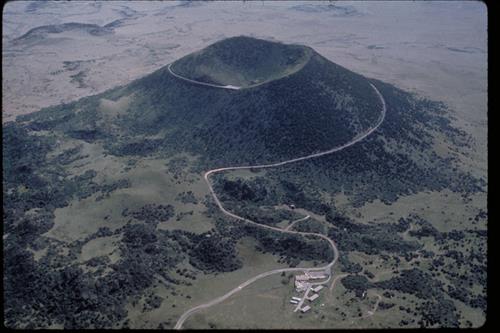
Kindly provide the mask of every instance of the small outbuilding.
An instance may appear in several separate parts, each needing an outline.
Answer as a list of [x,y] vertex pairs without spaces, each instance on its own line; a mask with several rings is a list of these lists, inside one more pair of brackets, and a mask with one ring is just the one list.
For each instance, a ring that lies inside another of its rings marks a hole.
[[323,289],[324,287],[323,285],[319,285],[313,288],[310,289],[314,292],[317,292]]
[[311,307],[307,305],[301,309],[301,312],[304,313],[310,310],[311,308]]

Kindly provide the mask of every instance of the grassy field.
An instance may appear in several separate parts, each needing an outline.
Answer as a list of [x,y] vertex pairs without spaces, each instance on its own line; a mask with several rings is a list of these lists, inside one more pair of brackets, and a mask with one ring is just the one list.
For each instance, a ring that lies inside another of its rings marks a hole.
[[352,207],[346,201],[341,198],[337,201],[337,197],[334,197],[336,206],[342,211],[355,218],[357,222],[366,223],[370,221],[381,222],[397,222],[401,217],[405,217],[412,213],[422,215],[428,220],[440,231],[448,231],[454,229],[462,229],[471,227],[468,219],[475,216],[480,209],[485,209],[484,205],[486,198],[486,193],[479,193],[472,196],[470,202],[465,201],[459,193],[455,193],[448,190],[444,190],[439,192],[433,191],[420,192],[415,194],[399,197],[397,201],[389,205],[386,204],[377,199],[358,208]]
[[[258,282],[222,303],[194,315],[186,321],[184,327],[188,329],[203,329],[212,327],[223,329],[232,328],[241,329],[245,328],[256,329],[266,328],[274,329],[353,328],[372,326],[368,322],[372,320],[372,316],[366,319],[359,319],[358,312],[365,314],[372,309],[377,298],[371,293],[362,301],[351,301],[353,295],[345,292],[341,284],[336,285],[332,293],[326,287],[319,292],[320,297],[313,302],[306,301],[312,308],[308,313],[293,312],[296,305],[288,303],[292,296],[301,296],[293,289],[293,278],[288,285],[283,285],[280,276],[271,276]],[[373,317],[379,319],[379,313],[375,312]],[[384,323],[377,325],[384,328]]]
[[[130,327],[137,327],[156,328],[159,323],[164,322],[168,322],[167,326],[172,328],[175,323],[182,313],[195,306],[209,301],[226,293],[251,277],[259,274],[263,272],[287,266],[278,262],[279,257],[268,254],[263,254],[255,251],[255,240],[247,237],[240,240],[237,247],[239,255],[243,262],[242,268],[232,272],[217,274],[199,274],[193,282],[193,286],[179,285],[175,286],[175,290],[171,290],[159,282],[156,287],[151,289],[154,293],[164,299],[160,307],[148,312],[142,312],[142,304],[138,303],[135,307],[129,304],[128,309],[129,311]],[[183,269],[193,270],[193,267],[187,262],[185,262],[178,268]],[[307,262],[301,262],[300,266],[307,266],[312,264]],[[173,278],[182,278],[182,276],[174,273]],[[288,289],[291,285],[291,281],[290,286],[284,287],[282,285],[277,287]],[[241,293],[247,292],[245,288]],[[281,276],[277,276],[279,281]],[[251,284],[248,288],[252,288]],[[187,298],[188,294],[191,298]]]
[[[135,210],[149,203],[164,204],[170,204],[174,207],[175,213],[187,213],[193,211],[192,215],[188,214],[178,221],[173,218],[169,221],[160,223],[159,229],[180,229],[200,233],[211,229],[212,225],[206,217],[202,215],[205,208],[201,201],[209,192],[201,175],[189,174],[186,179],[179,180],[177,176],[169,172],[166,165],[171,159],[141,159],[127,171],[126,167],[128,159],[118,157],[102,155],[102,148],[96,145],[85,144],[81,154],[89,157],[69,165],[71,173],[75,175],[80,175],[89,170],[95,170],[97,174],[93,181],[100,183],[106,183],[125,179],[130,181],[130,187],[115,190],[97,202],[98,192],[82,200],[74,199],[69,206],[55,210],[55,226],[44,235],[63,241],[72,241],[86,236],[95,232],[101,227],[108,227],[113,230],[124,225],[128,221],[121,214],[124,209]],[[187,190],[192,191],[198,200],[199,204],[183,203],[176,200],[178,194]]]
[[85,244],[82,248],[79,260],[83,262],[95,257],[103,256],[107,256],[110,258],[110,262],[114,263],[118,261],[120,257],[119,248],[119,244],[121,240],[121,235],[114,235],[107,237],[102,237],[91,240]]
[[[405,328],[417,328],[416,315],[412,312],[421,300],[412,295],[396,292],[392,298],[388,299],[382,296],[383,290],[371,289],[367,292],[366,297],[362,299],[355,297],[354,293],[347,291],[338,280],[333,290],[325,288],[319,292],[320,297],[311,304],[306,301],[313,308],[308,312],[303,314],[299,312],[293,313],[295,305],[288,303],[292,296],[301,296],[293,290],[293,278],[289,285],[282,285],[280,276],[271,276],[259,281],[222,303],[205,310],[194,315],[185,322],[184,329],[206,329],[211,328],[226,329],[230,328],[239,329],[323,329],[334,328],[339,329],[396,328],[400,327],[399,323],[402,319],[409,323]],[[484,314],[477,310],[470,311],[462,304],[457,304],[457,311],[462,316],[461,323],[465,328],[467,319],[475,328],[483,324]],[[381,301],[394,304],[392,308],[373,311],[378,300],[381,295]],[[388,278],[391,274],[387,272],[379,272],[373,280]]]

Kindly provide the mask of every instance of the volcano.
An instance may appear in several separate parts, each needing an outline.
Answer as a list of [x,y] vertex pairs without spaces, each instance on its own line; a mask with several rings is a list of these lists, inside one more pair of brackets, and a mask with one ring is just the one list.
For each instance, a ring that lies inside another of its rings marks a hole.
[[[208,160],[238,163],[261,163],[291,158],[324,150],[343,144],[370,128],[379,119],[382,106],[381,101],[368,79],[328,60],[307,46],[286,44],[242,36],[225,39],[184,57],[130,84],[69,104],[44,110],[32,116],[32,127],[62,129],[70,136],[92,142],[102,140],[109,154],[126,155],[149,154],[164,149],[183,151],[187,150]],[[101,107],[103,101],[116,101],[127,97],[129,102],[116,113]],[[238,88],[225,89],[216,86]]]

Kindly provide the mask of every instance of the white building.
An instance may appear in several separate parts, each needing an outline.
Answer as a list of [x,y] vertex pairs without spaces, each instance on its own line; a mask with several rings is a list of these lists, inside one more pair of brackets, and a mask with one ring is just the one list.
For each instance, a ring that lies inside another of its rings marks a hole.
[[318,272],[307,272],[306,275],[307,275],[309,279],[320,279],[327,278],[327,276],[324,271],[320,271]]
[[310,278],[307,274],[307,273],[303,275],[296,275],[295,278],[296,281],[306,281],[310,279]]
[[308,288],[309,284],[307,283],[303,283],[299,281],[296,281],[295,283],[295,287],[297,292],[301,292],[305,291]]
[[309,301],[311,301],[311,302],[318,298],[319,296],[318,294],[314,294],[308,297]]
[[301,309],[301,312],[304,313],[311,309],[311,307],[307,305]]
[[300,301],[301,299],[302,298],[296,297],[292,297],[292,300]]
[[309,278],[308,276],[304,274],[305,275],[296,275],[295,278],[295,287],[298,292],[300,292],[304,291],[308,288],[309,284],[306,282],[310,279]]
[[290,303],[293,304],[297,304],[300,302],[296,300],[291,299],[293,300],[290,300]]

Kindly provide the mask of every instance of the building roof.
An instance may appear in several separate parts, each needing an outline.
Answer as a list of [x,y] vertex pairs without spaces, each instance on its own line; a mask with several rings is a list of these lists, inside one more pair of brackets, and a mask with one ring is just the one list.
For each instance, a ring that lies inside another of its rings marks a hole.
[[301,313],[302,311],[303,313],[309,310],[310,310],[311,307],[307,305],[301,309]]
[[295,286],[296,290],[299,292],[305,291],[307,288],[308,287],[304,284],[296,281]]
[[324,271],[320,271],[318,272],[307,272],[306,275],[310,277],[308,278],[322,278],[326,277],[326,275]]
[[311,291],[317,292],[324,288],[324,286],[322,285],[320,285],[310,289],[313,290]]
[[308,280],[310,277],[307,275],[296,275],[295,278],[295,280]]
[[319,297],[319,295],[318,294],[314,294],[308,298],[311,302],[312,301]]

